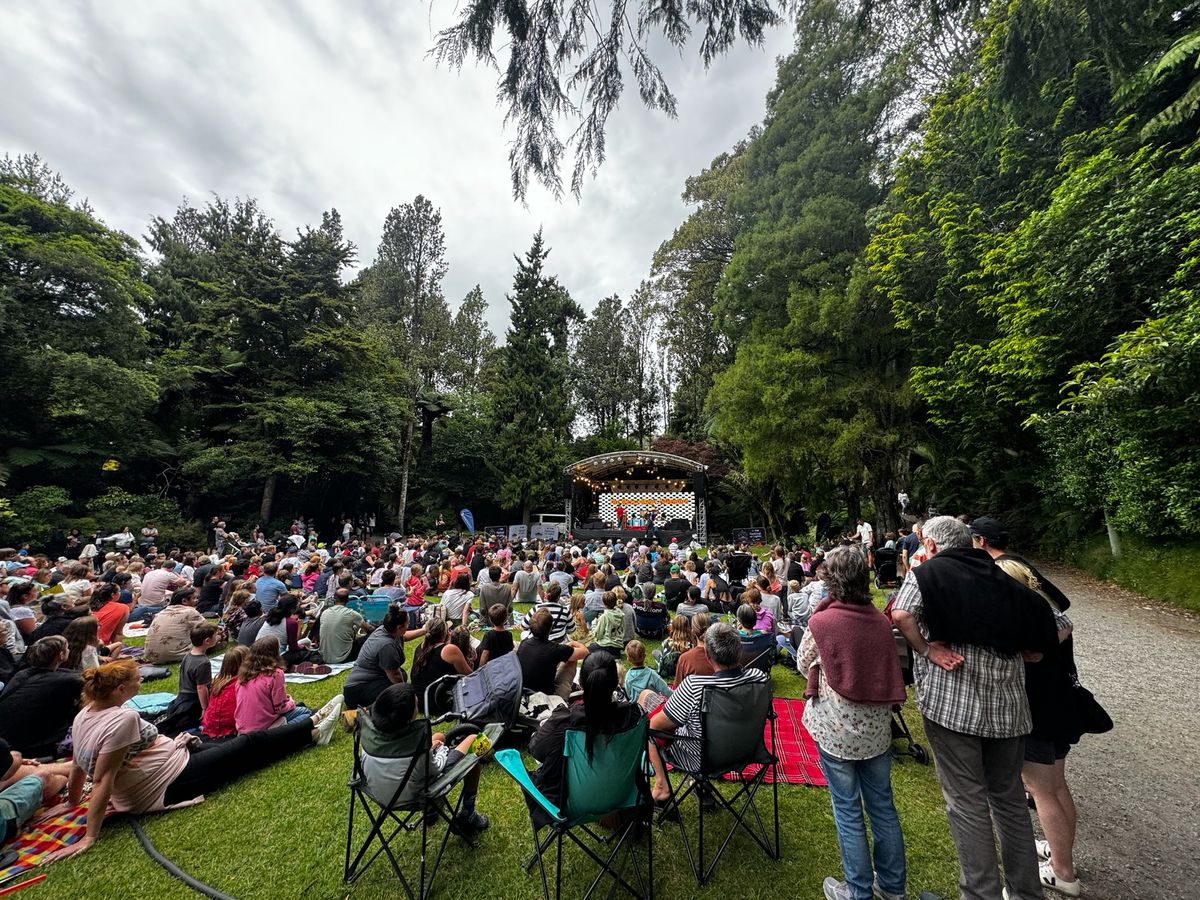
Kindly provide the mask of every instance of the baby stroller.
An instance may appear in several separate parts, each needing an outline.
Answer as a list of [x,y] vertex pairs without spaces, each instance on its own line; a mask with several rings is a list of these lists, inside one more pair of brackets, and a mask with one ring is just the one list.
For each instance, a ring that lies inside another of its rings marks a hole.
[[[916,743],[902,713],[901,706],[897,703],[892,710],[891,733],[893,744],[892,753],[894,758],[909,756],[922,765],[927,765],[929,761],[928,751],[921,745]],[[914,684],[912,651],[907,641],[897,628],[893,628],[893,633],[902,673],[904,684],[908,686]],[[896,741],[904,741],[905,749],[897,749],[895,745]]]
[[876,588],[892,587],[896,586],[898,580],[897,563],[899,554],[896,549],[884,549],[874,550],[875,576],[874,580]]
[[528,740],[538,723],[520,715],[523,686],[522,671],[515,650],[490,661],[470,675],[446,675],[430,684],[425,693],[424,708],[433,726],[450,720],[461,723],[448,736],[448,740],[458,739],[487,725],[502,725],[504,732]]

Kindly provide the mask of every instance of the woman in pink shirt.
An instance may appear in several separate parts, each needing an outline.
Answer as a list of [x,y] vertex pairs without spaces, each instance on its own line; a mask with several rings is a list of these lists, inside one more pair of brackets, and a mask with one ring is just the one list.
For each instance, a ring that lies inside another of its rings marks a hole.
[[286,724],[294,724],[312,717],[312,711],[296,703],[286,692],[284,675],[285,664],[279,654],[279,642],[273,635],[257,640],[251,645],[249,655],[239,671],[235,718],[236,729],[239,734],[262,731]]

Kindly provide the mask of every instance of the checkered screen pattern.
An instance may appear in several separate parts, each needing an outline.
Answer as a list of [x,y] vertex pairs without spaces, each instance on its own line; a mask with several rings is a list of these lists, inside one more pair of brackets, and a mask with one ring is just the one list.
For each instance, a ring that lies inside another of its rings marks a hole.
[[651,509],[657,509],[656,522],[662,524],[673,519],[685,519],[692,522],[696,514],[696,494],[687,492],[639,492],[637,493],[603,493],[598,496],[599,518],[614,525],[617,521],[616,508],[623,505],[627,522],[638,512],[643,516]]

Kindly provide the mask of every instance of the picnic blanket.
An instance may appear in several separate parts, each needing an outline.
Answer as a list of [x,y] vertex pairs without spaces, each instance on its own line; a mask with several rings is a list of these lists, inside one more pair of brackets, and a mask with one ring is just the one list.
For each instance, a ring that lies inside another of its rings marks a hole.
[[[819,764],[819,754],[815,742],[801,721],[805,700],[774,698],[776,751],[778,758],[776,770],[780,784],[798,784],[820,787],[828,786]],[[757,770],[758,766],[749,766],[743,772],[741,777],[751,777]],[[764,730],[764,738],[770,748],[770,722]],[[769,770],[764,782],[770,784],[773,779]],[[736,780],[740,777],[735,774],[726,775],[727,780]]]
[[[331,671],[325,674],[311,674],[285,673],[285,683],[309,683],[319,681],[353,668],[354,663],[344,663],[340,664],[327,664]],[[215,678],[219,675],[224,653],[210,658],[210,663],[213,677]]]
[[0,881],[36,867],[51,853],[78,841],[86,831],[86,820],[87,804],[80,804],[53,818],[32,822],[4,849],[18,852],[18,858],[16,862],[0,871]]
[[150,629],[144,622],[138,621],[138,622],[128,623],[123,627],[122,636],[129,638],[145,637]]
[[124,704],[125,707],[132,709],[142,715],[153,715],[163,712],[175,698],[175,694],[167,692],[154,692],[156,693],[140,694],[133,697]]

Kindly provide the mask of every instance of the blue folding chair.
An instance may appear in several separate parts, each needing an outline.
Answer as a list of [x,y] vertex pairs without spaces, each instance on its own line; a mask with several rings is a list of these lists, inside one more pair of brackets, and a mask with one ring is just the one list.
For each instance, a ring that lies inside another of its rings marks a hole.
[[[550,819],[548,835],[539,839],[539,825],[532,815],[534,858],[539,868],[545,899],[551,897],[544,856],[551,844],[555,845],[554,898],[561,897],[563,841],[567,837],[601,868],[582,897],[587,900],[607,875],[612,879],[610,896],[619,886],[636,898],[653,899],[653,829],[650,825],[654,808],[647,778],[648,720],[642,716],[634,727],[614,735],[597,737],[592,758],[588,758],[584,731],[567,730],[564,743],[566,805],[560,809],[535,786],[517,750],[499,750],[494,758],[520,786],[528,798]],[[617,813],[625,813],[624,828],[610,836],[602,836],[589,826]],[[644,832],[647,859],[645,878],[638,864],[636,849],[639,829]],[[631,862],[638,886],[632,885],[614,865],[624,861]]]

